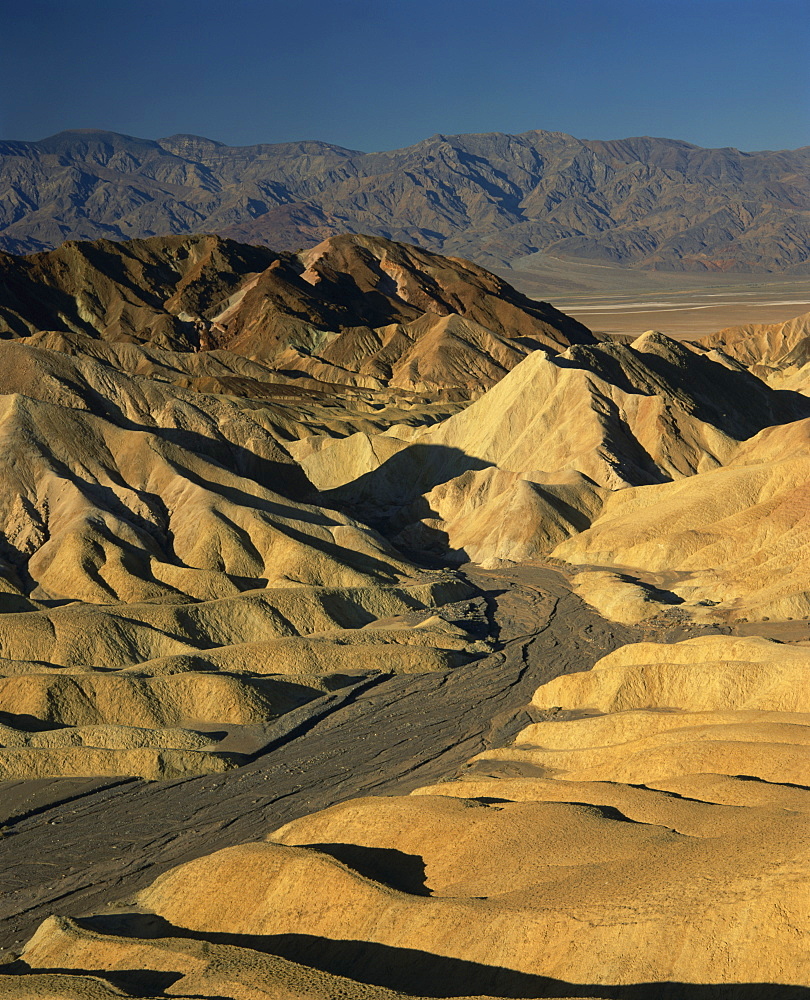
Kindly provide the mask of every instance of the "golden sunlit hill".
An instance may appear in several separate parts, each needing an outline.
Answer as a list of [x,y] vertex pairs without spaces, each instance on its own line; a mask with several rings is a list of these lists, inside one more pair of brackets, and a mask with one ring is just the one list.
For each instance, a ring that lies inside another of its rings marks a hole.
[[[810,639],[810,365],[807,318],[729,328],[692,342],[651,330],[639,336],[598,336],[548,303],[531,300],[480,265],[377,235],[333,234],[336,204],[266,209],[279,225],[304,226],[316,245],[273,250],[210,234],[67,243],[26,256],[0,255],[0,841],[0,997],[16,1000],[169,1000],[488,1000],[804,1000],[809,985]],[[643,141],[578,144],[579,165],[644,153],[670,173],[711,172],[734,157]],[[227,159],[227,147],[178,136],[149,153],[193,163]],[[308,146],[307,156],[344,159],[348,184],[355,154]],[[520,137],[475,137],[497,152]],[[456,147],[440,136],[434,155],[449,163]],[[235,211],[219,221],[259,232]],[[368,212],[379,193],[366,174]],[[786,171],[799,154],[775,154]]]

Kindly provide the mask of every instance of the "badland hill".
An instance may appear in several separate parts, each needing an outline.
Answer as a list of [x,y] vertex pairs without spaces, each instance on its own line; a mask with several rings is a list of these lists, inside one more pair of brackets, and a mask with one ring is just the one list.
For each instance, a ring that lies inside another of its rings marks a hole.
[[308,252],[280,254],[213,236],[156,238],[127,242],[65,243],[56,251],[22,257],[0,254],[0,336],[25,337],[44,330],[84,335],[109,343],[136,343],[183,352],[227,350],[230,354],[262,360],[289,376],[307,373],[324,381],[373,387],[452,388],[478,391],[492,384],[531,350],[594,341],[588,329],[547,304],[534,302],[482,267],[375,237],[333,236]]
[[[680,343],[654,331],[628,342],[600,339],[547,304],[530,301],[479,266],[373,236],[336,236],[298,253],[239,244],[220,236],[65,243],[55,251],[0,259],[0,433],[5,461],[0,487],[0,797],[4,879],[0,998],[78,1000],[136,996],[255,1000],[417,997],[792,1000],[806,993],[810,703],[806,694],[810,631],[810,376],[808,316],[780,325],[723,330],[702,342]],[[202,156],[206,143],[184,139],[176,148]]]
[[165,234],[215,232],[243,242],[292,251],[314,246],[332,234],[365,233],[414,244],[448,255],[460,255],[500,270],[537,251],[594,262],[660,269],[808,272],[810,150],[745,152],[734,149],[705,149],[680,141],[645,137],[611,141],[584,141],[559,132],[493,133],[432,137],[405,149],[367,154],[315,141],[233,148],[199,136],[179,135],[153,141],[107,132],[77,129],[34,142],[0,142],[0,248],[19,254],[51,249],[68,239],[127,239]]

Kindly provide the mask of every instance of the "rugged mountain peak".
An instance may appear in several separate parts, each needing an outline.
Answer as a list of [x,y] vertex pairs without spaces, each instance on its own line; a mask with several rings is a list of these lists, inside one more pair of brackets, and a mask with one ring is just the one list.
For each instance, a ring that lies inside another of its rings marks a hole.
[[[574,342],[593,342],[594,338],[585,328],[568,320],[546,303],[538,303],[517,291],[500,277],[469,261],[444,257],[417,247],[366,235],[342,235],[329,238],[311,250],[303,252],[298,256],[306,268],[301,277],[316,287],[329,282],[339,282],[351,297],[363,296],[365,321],[373,325],[397,320],[396,311],[403,313],[413,312],[412,319],[425,312],[440,316],[457,313],[509,338],[540,335],[547,345],[560,348]],[[375,303],[380,306],[377,315],[368,309]]]
[[185,157],[192,158],[197,155],[210,152],[217,149],[226,148],[224,143],[204,137],[191,134],[177,134],[157,140],[157,144],[162,148],[175,155]]
[[0,144],[0,174],[8,179],[0,200],[0,247],[16,253],[50,249],[66,238],[128,238],[203,230],[292,251],[315,245],[327,235],[361,231],[504,268],[537,251],[629,266],[683,270],[804,271],[808,270],[808,224],[801,211],[810,198],[807,150],[747,153],[732,149],[705,149],[675,140],[641,137],[607,141],[583,140],[556,131],[438,135],[400,150],[364,153],[315,141],[230,147],[204,137],[181,134],[154,141],[92,130],[65,132],[40,142]]
[[[362,385],[449,388],[473,395],[493,384],[530,351],[542,347],[563,350],[573,343],[595,341],[588,329],[546,304],[531,300],[480,266],[374,236],[335,236],[298,255],[238,243],[212,234],[126,241],[68,241],[54,251],[22,257],[0,254],[0,279],[6,292],[0,305],[0,336],[26,337],[45,330],[76,333],[110,342],[135,342],[182,351],[226,348],[245,357],[259,357],[279,370],[305,372],[324,382]],[[438,323],[454,316],[465,322],[450,327]]]

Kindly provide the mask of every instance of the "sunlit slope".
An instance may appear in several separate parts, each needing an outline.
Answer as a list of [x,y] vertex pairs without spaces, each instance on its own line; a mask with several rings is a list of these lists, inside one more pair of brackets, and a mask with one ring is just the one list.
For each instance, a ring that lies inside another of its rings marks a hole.
[[599,518],[583,533],[560,544],[553,553],[571,564],[587,567],[590,571],[577,579],[585,597],[623,620],[649,616],[656,608],[633,585],[624,592],[615,579],[590,570],[620,568],[621,572],[670,591],[669,603],[710,604],[707,615],[723,614],[735,619],[810,617],[810,579],[807,572],[808,516],[807,480],[810,473],[810,424],[804,420],[764,430],[741,446],[725,467],[683,481],[613,493],[606,501]]
[[[600,661],[591,672],[560,677],[538,689],[533,705],[549,719],[524,728],[514,746],[487,751],[472,760],[460,778],[402,796],[356,799],[293,821],[260,842],[223,850],[173,869],[138,895],[138,913],[83,923],[47,920],[24,950],[19,982],[26,985],[25,971],[74,970],[77,991],[89,969],[103,978],[119,969],[171,969],[182,975],[171,995],[214,996],[221,963],[249,997],[244,979],[269,953],[313,967],[312,990],[321,989],[324,971],[356,981],[343,996],[365,996],[370,983],[426,997],[434,994],[551,997],[684,996],[692,989],[715,990],[734,996],[778,997],[807,982],[807,849],[809,704],[798,675],[808,667],[807,650],[760,640],[712,636],[668,646],[646,643],[623,647]],[[201,962],[200,942],[209,942],[217,961]]]
[[[49,351],[47,336],[0,345],[0,434],[6,462],[0,497],[0,605],[0,775],[4,778],[130,774],[156,779],[233,766],[242,758],[216,748],[230,727],[268,726],[281,715],[376,671],[447,669],[484,653],[475,606],[455,606],[472,591],[448,574],[423,572],[404,559],[380,535],[351,517],[313,505],[314,491],[281,442],[297,416],[323,424],[330,412],[326,393],[271,402],[180,387],[180,357],[127,345],[85,353],[79,337]],[[197,727],[226,727],[216,735],[197,734]],[[464,622],[472,614],[474,636]],[[352,421],[351,404],[341,419]]]
[[807,398],[796,392],[775,390],[734,362],[677,344],[658,334],[647,334],[630,345],[575,346],[558,355],[536,351],[471,406],[425,430],[391,428],[380,435],[363,432],[340,439],[310,434],[291,449],[312,482],[337,500],[362,511],[407,550],[446,553],[490,565],[548,555],[559,544],[590,527],[606,503],[616,506],[651,494],[627,488],[657,488],[663,497],[681,489],[697,489],[704,476],[733,462],[742,444],[769,427],[779,428],[810,412]]

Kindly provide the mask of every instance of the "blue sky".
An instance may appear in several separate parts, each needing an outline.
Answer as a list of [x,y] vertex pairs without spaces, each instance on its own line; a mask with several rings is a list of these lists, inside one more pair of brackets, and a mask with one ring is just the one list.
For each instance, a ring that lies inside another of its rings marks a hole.
[[404,147],[436,133],[554,130],[585,138],[614,138],[647,134],[749,150],[810,145],[810,2],[806,0],[437,0],[192,0],[0,0],[0,52],[4,77],[0,98],[0,138],[34,140],[67,128],[101,128],[152,138],[183,132],[201,134],[233,145],[315,138],[367,151]]

